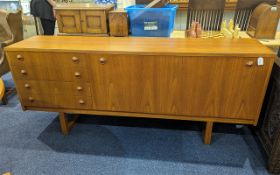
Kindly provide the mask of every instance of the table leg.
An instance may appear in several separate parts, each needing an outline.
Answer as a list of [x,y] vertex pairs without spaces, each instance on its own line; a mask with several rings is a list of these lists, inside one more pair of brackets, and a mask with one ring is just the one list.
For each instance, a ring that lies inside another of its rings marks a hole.
[[79,116],[80,115],[75,115],[73,120],[72,121],[68,121],[68,119],[67,114],[61,112],[60,114],[59,112],[59,117],[61,130],[64,135],[68,135],[70,131],[70,130],[75,124]]
[[61,130],[64,135],[68,135],[69,134],[68,121],[68,120],[65,113],[59,113],[59,117]]
[[207,145],[211,144],[212,132],[213,126],[213,122],[212,121],[208,121],[207,123],[206,121],[206,127],[204,135],[204,144],[208,144]]

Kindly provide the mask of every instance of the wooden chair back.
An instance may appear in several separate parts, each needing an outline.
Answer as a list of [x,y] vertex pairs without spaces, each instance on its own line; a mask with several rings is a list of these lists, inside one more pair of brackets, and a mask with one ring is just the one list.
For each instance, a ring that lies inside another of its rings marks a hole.
[[14,41],[12,42],[17,42],[22,40],[24,39],[23,24],[22,15],[22,11],[18,11],[14,13],[9,13],[7,16],[7,21],[11,30],[12,33],[14,37]]
[[225,0],[189,0],[187,16],[187,30],[191,27],[191,23],[194,21],[201,23],[202,29],[207,31],[212,30],[220,30],[221,25],[223,17],[225,5]]
[[277,4],[277,0],[238,0],[235,11],[234,19],[234,23],[235,25],[238,24],[242,31],[247,31],[251,15],[254,9],[260,4],[264,2],[265,2],[271,5],[275,5]]
[[15,13],[8,13],[7,11],[1,10],[0,11],[0,77],[4,74],[8,72],[9,70],[8,62],[4,53],[4,47],[5,47],[16,42],[23,40],[23,30],[22,13],[23,12],[19,11]]

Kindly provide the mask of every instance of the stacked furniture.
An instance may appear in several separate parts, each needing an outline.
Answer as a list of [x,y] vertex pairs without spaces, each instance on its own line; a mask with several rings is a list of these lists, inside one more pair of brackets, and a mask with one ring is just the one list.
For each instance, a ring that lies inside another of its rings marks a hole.
[[[1,10],[0,13],[0,45],[1,43],[0,50],[0,77],[10,71],[6,56],[4,52],[4,47],[5,47],[16,42],[23,40],[23,28],[22,17],[22,13],[23,12],[19,11],[15,13],[8,13],[7,11]],[[2,80],[0,80],[0,99],[5,105],[7,102],[5,88],[4,84]]]
[[258,130],[257,132],[262,143],[269,157],[269,159],[268,168],[271,173],[280,173],[280,61],[278,58],[273,68],[272,74],[269,85],[264,104],[260,121],[258,126]]

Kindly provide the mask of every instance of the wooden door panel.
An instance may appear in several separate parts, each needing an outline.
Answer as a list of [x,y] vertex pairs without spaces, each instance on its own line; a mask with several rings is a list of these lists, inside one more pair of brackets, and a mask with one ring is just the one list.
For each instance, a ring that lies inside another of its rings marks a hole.
[[79,33],[83,30],[81,30],[81,26],[80,22],[81,20],[80,15],[80,11],[78,10],[57,10],[56,13],[56,17],[58,22],[59,32],[64,33]]
[[[94,83],[92,88],[93,92],[94,102],[96,109],[101,110],[147,113],[166,114],[185,115],[201,117],[222,117],[248,119],[255,119],[258,115],[259,110],[263,98],[260,92],[264,92],[266,83],[269,73],[269,68],[273,61],[272,59],[265,59],[265,66],[256,66],[257,58],[212,58],[194,57],[146,56],[108,55],[96,55],[92,57],[92,73],[91,78]],[[255,65],[249,66],[245,65],[249,61],[253,61]]]
[[83,10],[85,11],[81,11],[82,27],[82,32],[86,33],[90,33],[99,34],[107,33],[106,15],[105,11],[87,10]]
[[[92,55],[91,60],[92,72],[91,77],[93,84],[93,91],[94,104],[96,105],[96,109],[101,110],[122,111],[145,112],[152,112],[156,111],[155,101],[157,89],[156,84],[153,79],[154,79],[155,69],[154,70],[155,62],[152,57],[148,57],[142,58],[142,56],[126,56],[118,55],[120,56],[102,55]],[[100,63],[100,58],[108,59],[107,60],[106,64]]]

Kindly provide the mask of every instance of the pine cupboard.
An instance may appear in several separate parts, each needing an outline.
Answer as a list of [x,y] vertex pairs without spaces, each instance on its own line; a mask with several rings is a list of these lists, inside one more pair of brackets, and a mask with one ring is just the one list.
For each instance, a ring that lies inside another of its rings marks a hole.
[[90,34],[108,34],[108,25],[107,18],[109,11],[113,10],[114,6],[115,5],[109,4],[111,5],[98,5],[86,3],[72,3],[68,4],[58,4],[55,8],[59,31],[60,33],[71,34],[81,34],[85,33]]
[[55,111],[60,113],[61,126],[63,133],[68,134],[69,130],[73,123],[67,121],[66,114],[90,114],[135,117],[201,121],[206,123],[206,129],[204,139],[205,144],[210,144],[213,123],[218,122],[238,124],[246,124],[257,125],[259,115],[275,56],[272,51],[253,39],[181,39],[159,38],[140,38],[126,37],[122,38],[106,37],[54,36],[37,36],[7,47],[6,51],[23,109],[29,110]]

